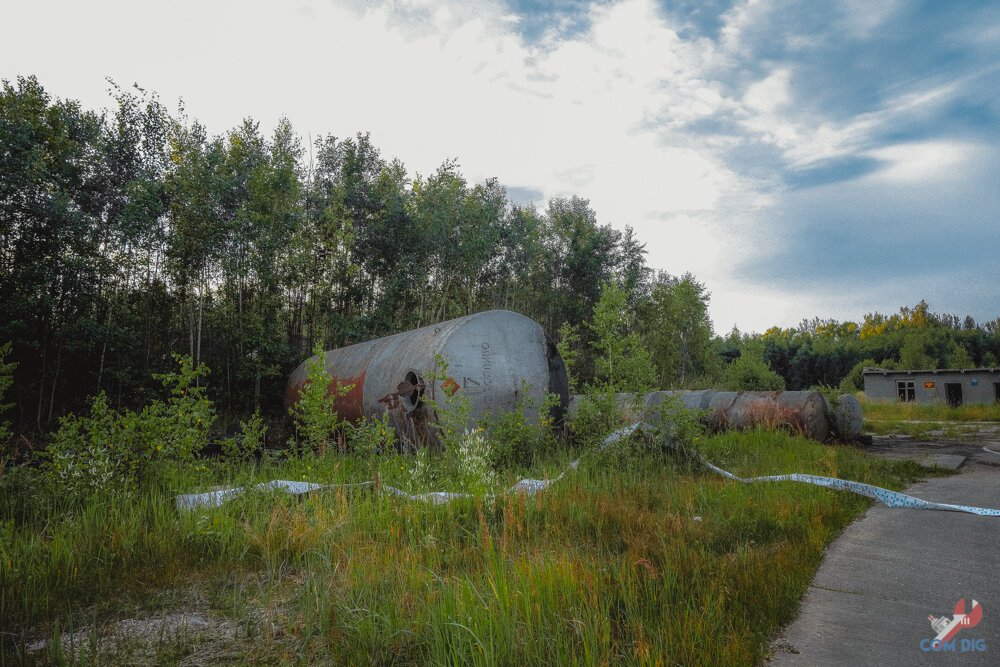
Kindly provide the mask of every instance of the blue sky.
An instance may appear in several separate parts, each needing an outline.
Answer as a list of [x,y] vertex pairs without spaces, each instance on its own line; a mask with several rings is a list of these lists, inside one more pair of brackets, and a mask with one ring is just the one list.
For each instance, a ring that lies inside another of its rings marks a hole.
[[576,193],[590,200],[601,222],[633,226],[647,244],[650,265],[678,274],[691,270],[712,292],[711,315],[719,332],[789,326],[815,316],[853,319],[926,299],[934,310],[990,320],[1000,316],[1000,122],[1000,3],[948,1],[739,2],[626,0],[594,2],[508,0],[485,3],[418,0],[178,1],[165,5],[105,0],[90,2],[38,2],[0,9],[0,22],[20,27],[0,41],[0,78],[36,73],[50,92],[98,108],[108,105],[106,76],[157,91],[169,106],[182,96],[188,112],[219,133],[251,115],[267,129],[285,114],[304,137],[369,131],[384,154],[400,158],[411,172],[428,173],[447,158],[456,158],[471,181],[497,176],[523,204]]

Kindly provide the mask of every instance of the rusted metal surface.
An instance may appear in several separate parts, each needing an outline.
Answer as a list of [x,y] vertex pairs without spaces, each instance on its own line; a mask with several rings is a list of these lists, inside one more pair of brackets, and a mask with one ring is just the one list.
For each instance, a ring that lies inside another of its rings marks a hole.
[[[680,407],[701,412],[701,422],[714,431],[733,429],[739,430],[761,426],[772,428],[783,427],[817,441],[823,442],[832,434],[845,440],[851,440],[860,436],[862,420],[860,403],[851,395],[841,396],[836,408],[832,408],[818,391],[754,391],[732,392],[707,389],[692,391],[659,391],[646,394],[640,405],[640,414],[634,414],[633,404],[627,395],[618,395],[619,406],[629,406],[629,413],[624,417],[628,421],[643,420],[654,424],[661,418],[664,402],[671,400],[677,401]],[[569,413],[572,419],[581,397],[575,396],[571,398]]]
[[[385,413],[406,450],[434,442],[434,427],[438,418],[427,398],[439,403],[456,394],[467,396],[470,404],[470,423],[489,412],[513,410],[527,385],[528,399],[540,406],[547,393],[556,394],[560,399],[550,415],[558,421],[562,418],[569,399],[565,366],[553,342],[540,326],[529,318],[509,311],[493,310],[326,352],[324,362],[336,385],[355,385],[351,392],[335,401],[338,414],[348,421],[379,418]],[[307,359],[292,373],[286,391],[286,408],[294,404],[307,378]],[[440,382],[428,376],[435,367],[435,352],[448,361],[446,381]],[[526,415],[527,420],[536,419],[538,415]]]

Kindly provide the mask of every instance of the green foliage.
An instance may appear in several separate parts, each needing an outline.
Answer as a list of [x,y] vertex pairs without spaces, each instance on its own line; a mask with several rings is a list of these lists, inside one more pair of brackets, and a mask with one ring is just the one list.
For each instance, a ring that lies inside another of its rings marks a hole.
[[577,368],[578,347],[580,343],[580,338],[578,327],[571,324],[567,321],[562,324],[558,331],[558,338],[557,349],[565,364],[570,394],[576,394],[580,388],[579,382],[576,376]]
[[549,394],[539,403],[530,397],[531,387],[523,382],[520,397],[514,409],[496,414],[490,413],[485,416],[478,427],[491,442],[490,464],[493,469],[499,471],[531,467],[536,457],[541,456],[554,449],[557,443],[555,430],[550,412],[559,402],[558,396]]
[[153,462],[166,460],[189,461],[207,442],[207,436],[215,418],[214,406],[204,395],[206,389],[197,383],[210,372],[204,365],[194,366],[190,359],[177,355],[178,371],[155,375],[170,392],[170,399],[154,401],[139,413],[129,410],[119,413],[110,409],[105,392],[100,392],[92,403],[89,416],[68,416],[61,419],[59,429],[53,434],[45,456],[52,481],[59,494],[76,503],[103,492],[130,493],[135,490]]
[[597,361],[598,379],[607,387],[614,391],[641,395],[652,389],[654,380],[652,360],[637,332],[632,329],[634,321],[627,306],[628,293],[623,288],[611,283],[605,283],[602,289],[601,296],[594,308],[593,321],[586,324],[595,336],[594,346],[599,355]]
[[[724,380],[718,352],[735,344],[712,339],[707,290],[692,275],[651,277],[643,244],[630,227],[621,232],[602,222],[588,201],[576,196],[551,199],[543,209],[515,205],[496,179],[472,184],[452,158],[428,175],[409,176],[402,162],[383,156],[368,133],[345,138],[321,135],[308,153],[289,122],[282,119],[269,135],[251,118],[214,136],[182,110],[172,116],[150,92],[113,86],[111,111],[95,114],[74,101],[55,98],[33,76],[0,85],[0,242],[0,340],[14,343],[7,362],[20,363],[13,392],[20,406],[18,428],[28,436],[53,430],[60,414],[88,412],[90,396],[102,390],[135,411],[161,390],[150,378],[151,366],[182,347],[197,365],[203,362],[220,372],[209,396],[229,414],[246,418],[258,408],[270,424],[285,414],[280,402],[285,379],[317,339],[334,348],[494,307],[531,316],[552,334],[561,323],[575,328],[580,340],[565,346],[575,392],[591,382],[642,384],[644,353],[594,347],[597,332],[583,325],[601,299],[602,285],[613,280],[625,293],[619,330],[623,338],[638,331],[651,356],[656,388],[717,386]],[[794,390],[817,384],[836,386],[860,359],[899,364],[905,346],[906,362],[934,367],[995,364],[1000,356],[1000,324],[934,314],[924,301],[889,315],[870,313],[861,322],[807,321],[795,329],[771,331],[757,338],[767,343],[763,359]],[[605,359],[595,378],[595,357]]]
[[499,476],[492,463],[495,457],[493,449],[493,441],[477,428],[451,434],[447,438],[447,445],[443,451],[435,454],[427,448],[423,448],[418,452],[411,471],[411,478],[418,491],[437,490],[444,488],[450,491],[481,495],[496,494],[499,489]]
[[[469,398],[462,392],[452,392],[442,391],[443,397],[436,400],[425,394],[422,400],[437,418],[432,424],[432,441],[418,452],[411,474],[412,481],[422,490],[428,490],[440,485],[450,490],[474,494],[496,493],[499,477],[493,466],[499,455],[493,450],[495,442],[484,433],[484,428],[473,423]],[[444,382],[448,379],[447,370],[450,360],[435,352],[435,367],[423,370],[423,376],[428,381]]]
[[[6,393],[13,384],[13,373],[17,366],[17,362],[7,362],[6,360],[11,351],[11,342],[0,345],[0,460],[5,459],[7,452],[6,445],[12,434],[10,430],[10,423],[2,418],[5,412],[12,407],[13,403],[3,404]],[[0,471],[4,464],[0,463]]]
[[923,332],[918,332],[908,336],[900,351],[899,363],[902,368],[911,369],[934,369],[938,367],[937,359],[927,352],[931,351],[932,342],[929,335]]
[[[145,456],[150,459],[163,458],[177,460],[188,460],[206,444],[209,431],[214,423],[216,415],[214,405],[207,397],[207,388],[200,383],[211,371],[203,364],[195,365],[190,357],[174,354],[173,358],[178,363],[178,370],[170,373],[152,375],[170,392],[170,398],[165,401],[154,401],[135,416],[134,435],[129,441],[135,443],[132,448],[138,457]],[[135,413],[126,411],[123,416],[128,418]],[[125,430],[131,426],[126,422]]]
[[324,453],[331,442],[338,442],[341,428],[344,423],[339,417],[335,407],[337,399],[345,395],[353,389],[353,385],[343,386],[327,371],[325,360],[326,356],[321,344],[317,343],[313,350],[313,357],[307,362],[307,380],[299,391],[298,401],[288,409],[295,422],[295,427],[299,442],[289,439],[289,445],[293,446],[297,444],[307,450]]
[[[442,392],[444,396],[436,401],[426,396],[422,399],[438,418],[433,425],[435,442],[419,451],[410,477],[421,489],[442,488],[476,494],[497,492],[500,472],[530,466],[538,456],[543,456],[557,445],[550,411],[558,402],[558,396],[548,395],[540,402],[531,398],[531,387],[523,382],[518,403],[509,411],[487,413],[477,424],[472,421],[469,398],[461,392]],[[426,379],[441,382],[447,379],[448,360],[436,354],[434,368],[422,371]]]
[[749,354],[745,354],[730,363],[726,369],[726,388],[731,391],[772,391],[785,389],[785,383],[783,378],[772,370],[764,361]]
[[864,384],[863,369],[867,367],[876,367],[879,365],[872,359],[865,359],[858,362],[843,379],[839,386],[840,393],[855,393],[864,390]]
[[383,413],[380,418],[372,419],[364,418],[355,425],[348,424],[351,451],[365,458],[371,457],[394,451],[397,445],[394,429],[388,424],[388,413]]
[[712,344],[713,330],[707,311],[709,295],[703,286],[689,272],[679,278],[661,273],[653,285],[649,298],[642,302],[639,312],[639,320],[644,339],[651,353],[656,368],[658,387],[662,389],[710,386],[719,379],[723,371],[721,361]]
[[963,346],[953,340],[949,343],[947,355],[945,361],[945,368],[952,369],[962,369],[975,367],[975,362],[969,353]]
[[607,387],[600,388],[591,386],[586,393],[577,399],[575,410],[569,429],[571,443],[576,447],[585,449],[596,446],[612,431],[624,425],[622,408],[614,391]]
[[119,417],[108,408],[106,395],[102,392],[94,399],[89,417],[75,417],[71,415],[61,419],[59,429],[53,436],[47,451],[51,458],[49,472],[54,481],[56,492],[71,503],[77,503],[99,492],[105,491],[118,492],[135,489],[136,469],[139,463],[122,440],[124,425],[119,425]]
[[247,461],[259,456],[263,449],[267,428],[259,411],[255,412],[249,419],[240,422],[240,433],[238,437],[226,438],[222,444],[223,455],[230,461]]
[[[586,442],[585,465],[620,471],[628,471],[644,469],[651,465],[676,465],[682,462],[686,466],[696,465],[695,446],[706,430],[699,420],[702,415],[697,411],[687,408],[678,397],[667,395],[654,413],[648,413],[624,420],[630,423],[641,421],[643,426],[627,436],[619,438],[609,443],[605,442],[606,435],[599,438],[592,437]],[[616,417],[610,402],[611,396],[588,396],[581,404],[585,419],[590,420],[590,424],[581,427],[590,429],[594,433],[600,433],[601,416],[607,425]],[[622,421],[619,416],[617,420],[619,429]]]

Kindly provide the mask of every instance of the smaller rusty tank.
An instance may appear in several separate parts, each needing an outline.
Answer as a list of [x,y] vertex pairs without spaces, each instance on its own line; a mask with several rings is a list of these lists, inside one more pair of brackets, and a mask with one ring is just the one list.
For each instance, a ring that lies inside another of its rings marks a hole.
[[[644,396],[640,406],[641,415],[634,414],[635,408],[630,408],[625,420],[636,421],[640,418],[651,423],[657,423],[665,409],[669,412],[674,406],[663,407],[665,402],[676,401],[676,407],[701,412],[701,421],[712,431],[731,429],[741,430],[758,426],[788,428],[808,438],[822,442],[832,433],[846,440],[855,439],[861,430],[861,405],[851,396],[843,397],[837,408],[831,408],[821,393],[814,391],[718,391],[707,389],[695,390],[654,391]],[[628,395],[617,395],[619,406],[631,406]],[[570,419],[581,397],[574,396],[570,403]]]
[[[492,310],[326,352],[325,364],[334,381],[330,388],[331,394],[338,384],[353,388],[336,401],[335,407],[342,418],[355,423],[363,418],[379,418],[388,411],[390,423],[406,449],[434,442],[437,416],[432,405],[460,392],[469,399],[471,423],[488,413],[512,410],[524,396],[525,388],[529,400],[539,407],[547,393],[560,397],[550,414],[555,421],[561,420],[569,400],[567,375],[564,363],[552,340],[538,324],[529,318],[509,311]],[[286,389],[285,405],[292,407],[307,379],[307,359],[292,373]],[[436,368],[436,353],[448,362],[445,381],[438,381],[428,375]],[[526,415],[529,420],[538,416]]]

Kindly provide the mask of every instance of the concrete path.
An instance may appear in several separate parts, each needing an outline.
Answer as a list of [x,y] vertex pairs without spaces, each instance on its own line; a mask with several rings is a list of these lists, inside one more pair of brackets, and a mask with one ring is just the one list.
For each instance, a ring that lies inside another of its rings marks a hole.
[[[775,654],[769,664],[778,667],[806,665],[1000,665],[1000,517],[983,517],[957,512],[893,509],[877,504],[851,526],[831,545],[801,605],[798,617],[773,644]],[[923,500],[996,508],[1000,508],[1000,468],[977,457],[968,461],[955,476],[930,480],[913,485],[906,492]],[[920,642],[935,638],[927,615],[952,617],[956,602],[964,598],[967,613],[975,599],[982,607],[982,619],[975,627],[962,629],[955,637],[955,653],[923,651]],[[985,650],[961,651],[964,639],[967,646]]]

